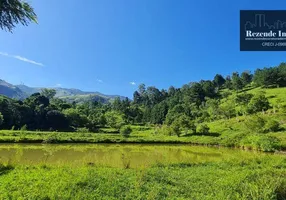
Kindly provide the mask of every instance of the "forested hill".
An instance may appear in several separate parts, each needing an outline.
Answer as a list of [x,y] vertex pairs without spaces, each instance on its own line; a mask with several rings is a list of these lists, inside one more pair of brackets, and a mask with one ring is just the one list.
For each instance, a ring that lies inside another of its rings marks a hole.
[[[44,90],[40,93],[36,93],[27,98],[23,101],[18,101],[7,98],[0,97],[0,128],[4,129],[19,128],[23,126],[32,130],[76,130],[79,128],[85,128],[91,131],[95,131],[102,127],[112,127],[118,129],[125,124],[157,124],[167,126],[170,130],[170,135],[174,133],[180,135],[184,129],[188,129],[196,133],[196,127],[202,126],[203,132],[207,132],[208,128],[204,124],[220,120],[228,120],[242,116],[252,116],[261,113],[286,113],[286,67],[286,63],[281,63],[279,66],[254,70],[253,74],[247,71],[241,73],[233,72],[231,75],[224,77],[218,74],[211,80],[202,80],[198,82],[192,82],[179,88],[171,87],[167,90],[160,90],[155,87],[147,87],[143,84],[139,85],[138,91],[134,91],[133,100],[116,98],[111,102],[107,104],[103,104],[99,102],[86,102],[82,104],[71,103],[55,96],[57,91],[48,89]],[[275,128],[263,128],[263,131],[272,130],[279,130],[279,122],[270,121]],[[260,123],[262,119],[254,119]],[[258,127],[263,127],[264,125],[259,124]]]
[[[91,101],[95,101],[103,103],[107,103],[111,100],[118,97],[121,99],[126,98],[118,95],[107,95],[97,92],[85,92],[78,89],[72,89],[56,87],[57,88],[53,88],[56,92],[55,97],[60,98],[67,101],[68,102],[73,103],[71,102],[82,103]],[[20,100],[23,100],[28,97],[35,93],[39,93],[45,88],[35,87],[29,87],[25,85],[14,85],[0,79],[0,95],[3,95],[12,98]]]

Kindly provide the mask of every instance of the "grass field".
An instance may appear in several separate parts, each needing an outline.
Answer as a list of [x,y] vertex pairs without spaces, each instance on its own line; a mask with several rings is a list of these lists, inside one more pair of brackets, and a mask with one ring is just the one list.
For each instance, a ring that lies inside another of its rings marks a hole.
[[190,134],[179,136],[170,136],[156,133],[157,127],[152,126],[148,127],[136,126],[132,126],[133,131],[129,137],[124,137],[117,133],[113,133],[114,129],[105,129],[98,133],[66,132],[53,132],[31,131],[1,130],[0,133],[0,142],[5,143],[185,143],[197,145],[216,145],[249,149],[260,150],[264,151],[285,150],[286,148],[286,123],[286,114],[267,114],[263,117],[267,119],[274,118],[280,121],[283,130],[279,132],[263,134],[255,133],[249,133],[246,128],[244,122],[248,120],[248,118],[243,116],[226,120],[220,120],[207,123],[210,128],[210,133],[205,135]]
[[286,199],[286,161],[285,157],[277,155],[261,155],[253,159],[240,157],[230,161],[212,162],[195,164],[189,163],[167,164],[158,164],[152,167],[140,169],[122,169],[118,168],[85,166],[77,167],[63,166],[59,167],[46,165],[20,166],[1,165],[0,170],[0,199],[221,199],[268,199]]

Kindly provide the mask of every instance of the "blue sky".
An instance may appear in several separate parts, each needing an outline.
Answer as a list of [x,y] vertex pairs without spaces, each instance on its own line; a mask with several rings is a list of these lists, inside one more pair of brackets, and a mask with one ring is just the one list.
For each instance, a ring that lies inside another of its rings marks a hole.
[[275,2],[266,0],[253,1],[247,0],[232,1],[228,0],[196,0],[88,0],[84,1],[52,0],[46,1],[30,0],[38,16],[39,25],[33,24],[27,27],[19,26],[15,29],[13,34],[0,30],[0,78],[15,84],[23,83],[29,86],[44,86],[49,87],[58,86],[70,88],[76,88],[86,91],[97,91],[107,94],[118,94],[131,97],[139,84],[144,83],[148,86],[154,86],[167,89],[171,85],[179,87],[186,83],[203,79],[212,79],[216,73],[227,75],[234,71],[253,70],[260,67],[277,65],[285,59],[285,52],[239,52],[239,9],[281,9],[286,8],[286,2],[281,0]]

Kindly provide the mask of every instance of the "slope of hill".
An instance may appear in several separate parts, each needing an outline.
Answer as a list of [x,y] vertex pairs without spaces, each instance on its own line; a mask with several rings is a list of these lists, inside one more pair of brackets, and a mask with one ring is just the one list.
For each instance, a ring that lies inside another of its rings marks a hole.
[[17,87],[11,84],[6,82],[6,81],[0,79],[0,94],[4,95],[11,98],[22,99],[26,98],[28,95],[23,91]]
[[[113,99],[118,97],[121,99],[125,98],[125,97],[117,95],[107,95],[97,92],[87,92],[76,89],[61,88],[57,87],[58,88],[51,88],[56,90],[56,97],[60,98],[69,102],[73,102],[74,101],[77,103],[81,103],[91,101],[96,101],[104,103],[106,103]],[[6,96],[10,98],[20,99],[22,100],[34,93],[40,92],[44,88],[38,87],[31,87],[24,85],[14,85],[0,79],[0,95],[2,95]]]

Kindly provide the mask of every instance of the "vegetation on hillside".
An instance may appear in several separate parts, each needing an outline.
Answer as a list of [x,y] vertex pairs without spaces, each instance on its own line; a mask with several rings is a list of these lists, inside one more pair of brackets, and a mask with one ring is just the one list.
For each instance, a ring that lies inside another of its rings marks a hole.
[[[12,130],[18,130],[23,127],[28,130],[53,131],[103,132],[107,128],[112,128],[114,133],[119,133],[122,126],[127,125],[145,125],[152,129],[152,133],[165,136],[190,137],[189,142],[194,138],[204,136],[213,138],[214,143],[229,146],[246,146],[259,149],[275,149],[281,138],[273,133],[283,132],[285,125],[286,104],[285,100],[286,64],[283,63],[276,67],[258,69],[252,74],[247,71],[240,74],[235,72],[230,76],[224,77],[218,74],[211,80],[204,80],[187,84],[180,88],[171,87],[167,90],[160,90],[152,86],[146,88],[144,84],[139,85],[138,90],[134,92],[133,100],[116,98],[113,102],[106,104],[98,102],[87,102],[83,104],[70,103],[55,97],[56,92],[52,89],[45,89],[38,93],[33,94],[23,101],[0,97],[1,129]],[[262,147],[263,141],[272,141],[270,147]],[[130,134],[122,134],[129,138]],[[219,125],[213,127],[219,121]],[[220,126],[225,129],[216,128]],[[229,142],[231,140],[236,142]]]

